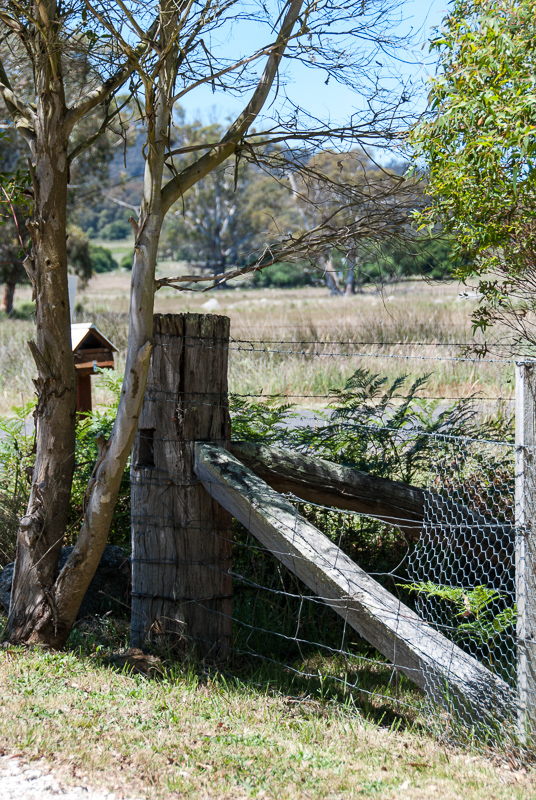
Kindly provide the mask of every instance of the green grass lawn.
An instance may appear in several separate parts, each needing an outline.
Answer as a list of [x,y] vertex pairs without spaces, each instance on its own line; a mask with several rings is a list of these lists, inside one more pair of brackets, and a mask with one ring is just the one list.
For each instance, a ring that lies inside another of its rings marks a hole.
[[[63,653],[7,648],[0,651],[0,744],[6,753],[18,753],[27,758],[48,760],[68,783],[86,783],[118,794],[151,798],[185,798],[323,800],[366,798],[429,800],[515,800],[536,795],[536,773],[520,766],[513,758],[456,749],[441,743],[416,725],[403,730],[375,725],[347,707],[289,695],[267,687],[182,664],[167,669],[155,659],[142,660],[141,667],[150,674],[134,673],[116,656],[114,665],[104,634],[99,645],[93,637],[92,654],[73,651]],[[102,626],[113,627],[117,623],[103,621]]]

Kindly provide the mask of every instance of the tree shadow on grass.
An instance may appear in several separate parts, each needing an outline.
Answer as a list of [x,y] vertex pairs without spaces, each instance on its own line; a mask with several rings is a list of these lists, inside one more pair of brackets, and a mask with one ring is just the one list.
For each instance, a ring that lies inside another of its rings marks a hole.
[[179,682],[193,678],[200,685],[210,682],[224,688],[235,687],[283,698],[293,716],[324,716],[339,714],[357,717],[393,730],[426,730],[422,713],[426,697],[408,678],[397,670],[356,634],[349,644],[352,651],[338,652],[310,644],[306,646],[286,641],[283,647],[281,640],[264,634],[262,640],[244,636],[240,626],[236,624],[234,647],[225,663],[216,664],[198,654],[198,643],[183,637],[170,640],[163,636],[145,644],[143,649],[129,647],[127,620],[108,617],[85,618],[77,623],[67,644],[68,649],[98,666],[127,674],[143,674],[148,680]]

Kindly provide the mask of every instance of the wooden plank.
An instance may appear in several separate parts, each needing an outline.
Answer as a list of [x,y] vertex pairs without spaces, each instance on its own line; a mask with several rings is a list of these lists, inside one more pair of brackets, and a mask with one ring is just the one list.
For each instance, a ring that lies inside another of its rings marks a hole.
[[[230,450],[237,458],[276,491],[281,493],[290,492],[305,501],[365,514],[397,527],[406,537],[409,542],[416,542],[424,537],[428,547],[436,551],[446,549],[454,560],[470,574],[475,582],[493,586],[500,591],[513,591],[513,549],[514,533],[512,524],[498,521],[482,513],[478,508],[465,506],[448,497],[400,482],[382,478],[299,452],[260,444],[233,441]],[[449,519],[448,526],[429,524],[424,527],[424,511],[427,507],[429,518]],[[460,585],[466,585],[466,575],[460,574]]]
[[362,636],[418,685],[447,707],[471,718],[495,717],[510,710],[514,698],[511,688],[502,680],[429,625],[368,575],[323,534],[298,514],[295,508],[231,454],[214,443],[196,443],[194,469],[208,493],[233,515],[288,568],[340,615]]
[[516,467],[515,471],[516,523],[517,530],[515,554],[516,570],[517,629],[518,651],[517,675],[518,681],[518,719],[519,733],[522,740],[533,737],[536,732],[536,502],[535,450],[536,444],[536,361],[525,361],[516,363]]
[[308,456],[296,451],[247,442],[232,441],[230,450],[239,460],[260,477],[272,488],[281,493],[290,492],[307,501],[366,514],[398,527],[411,542],[417,540],[422,530],[426,492],[422,489],[399,482],[381,478],[319,458]]

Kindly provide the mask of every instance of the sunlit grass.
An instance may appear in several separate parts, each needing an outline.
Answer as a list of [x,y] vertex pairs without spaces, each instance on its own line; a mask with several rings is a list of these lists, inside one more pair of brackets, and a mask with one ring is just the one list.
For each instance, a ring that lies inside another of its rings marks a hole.
[[[519,799],[532,796],[536,788],[534,775],[504,758],[500,762],[440,745],[418,729],[400,730],[396,721],[382,728],[367,720],[358,706],[333,705],[329,700],[281,692],[270,682],[239,680],[185,663],[156,671],[154,677],[122,671],[109,660],[110,651],[94,642],[93,655],[78,652],[56,653],[7,649],[0,653],[0,681],[4,690],[0,698],[1,746],[31,759],[46,759],[67,782],[93,786],[124,795],[151,798],[283,798],[291,800],[375,797],[458,800]],[[110,645],[118,631],[100,637]]]

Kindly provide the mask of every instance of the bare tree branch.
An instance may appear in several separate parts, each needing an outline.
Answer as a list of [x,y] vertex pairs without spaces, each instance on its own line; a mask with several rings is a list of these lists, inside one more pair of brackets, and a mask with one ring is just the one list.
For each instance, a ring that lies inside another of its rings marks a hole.
[[[148,49],[151,40],[158,26],[158,20],[155,18],[152,25],[136,48],[131,47],[124,42],[124,47],[127,54],[128,62],[120,67],[110,78],[78,100],[66,113],[66,124],[71,131],[75,124],[85,117],[92,109],[99,105],[124,84],[137,68],[139,60]],[[87,0],[86,4],[102,23],[102,20]],[[119,34],[111,27],[111,32],[119,38]]]
[[165,214],[176,200],[196,182],[209,173],[230,156],[261,110],[271,89],[285,50],[286,45],[303,6],[303,0],[292,0],[284,19],[274,48],[268,59],[264,72],[251,99],[244,110],[231,125],[222,140],[221,144],[204,155],[193,164],[187,167],[165,185],[162,190],[162,207]]
[[112,202],[119,206],[126,208],[133,211],[138,215],[140,214],[140,207],[126,202],[119,199],[110,194],[103,192],[102,195]]
[[1,58],[0,60],[0,93],[16,128],[26,140],[30,146],[34,139],[35,133],[34,134],[35,119],[34,114],[30,107],[19,98],[13,91],[12,86],[6,73]]

